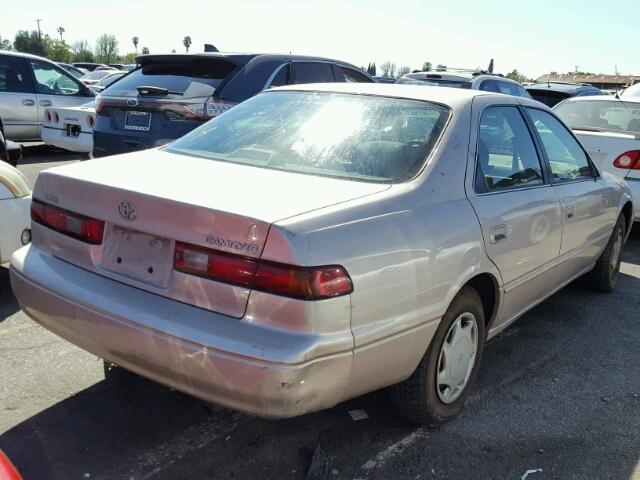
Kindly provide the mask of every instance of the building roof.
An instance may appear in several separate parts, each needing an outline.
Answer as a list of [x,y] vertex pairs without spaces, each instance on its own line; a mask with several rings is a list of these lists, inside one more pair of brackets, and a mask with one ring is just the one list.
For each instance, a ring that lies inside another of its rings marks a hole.
[[640,76],[630,75],[604,75],[600,74],[596,75],[568,74],[548,74],[542,76],[537,79],[537,83],[552,82],[579,83],[598,84],[615,84],[621,86],[629,86],[640,82]]

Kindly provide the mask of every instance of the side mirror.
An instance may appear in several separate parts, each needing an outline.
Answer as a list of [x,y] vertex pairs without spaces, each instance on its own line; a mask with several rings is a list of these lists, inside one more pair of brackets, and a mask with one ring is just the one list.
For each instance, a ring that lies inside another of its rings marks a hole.
[[10,164],[15,167],[22,158],[22,146],[12,141],[6,141],[5,160]]

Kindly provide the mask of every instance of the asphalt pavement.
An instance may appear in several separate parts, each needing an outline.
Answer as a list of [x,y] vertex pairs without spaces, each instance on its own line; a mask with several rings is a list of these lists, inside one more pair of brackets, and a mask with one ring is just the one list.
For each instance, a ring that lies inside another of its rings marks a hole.
[[[577,282],[557,293],[487,344],[476,386],[461,417],[436,429],[412,426],[394,413],[383,390],[352,400],[325,411],[287,420],[262,420],[208,404],[123,371],[116,371],[106,380],[100,360],[37,326],[21,312],[10,290],[7,268],[0,267],[0,445],[27,479],[259,479],[306,478],[315,451],[329,479],[524,479],[640,479],[640,226],[628,241],[617,291],[609,295],[593,293]],[[38,146],[27,148],[21,170],[33,181],[41,169],[76,160],[80,157]],[[368,418],[355,421],[348,412],[363,409]]]

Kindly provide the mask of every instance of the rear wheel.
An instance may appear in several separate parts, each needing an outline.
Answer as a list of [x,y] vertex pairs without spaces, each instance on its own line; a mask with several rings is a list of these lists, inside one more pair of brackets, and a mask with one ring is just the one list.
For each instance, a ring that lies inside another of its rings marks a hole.
[[409,379],[390,388],[390,395],[392,402],[401,415],[417,423],[435,424],[447,421],[459,414],[463,407],[477,374],[482,354],[485,336],[485,322],[483,306],[477,291],[471,287],[464,287],[453,301],[443,318],[422,360]]
[[589,273],[588,278],[592,287],[598,291],[608,293],[612,292],[616,285],[619,272],[624,244],[625,231],[625,220],[621,214],[614,228],[608,243],[598,260],[593,270]]

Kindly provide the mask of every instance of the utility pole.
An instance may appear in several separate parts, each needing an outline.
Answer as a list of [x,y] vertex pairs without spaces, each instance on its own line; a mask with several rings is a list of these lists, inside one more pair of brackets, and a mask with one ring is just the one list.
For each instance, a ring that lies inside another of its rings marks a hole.
[[575,73],[578,73],[579,65],[575,65]]
[[41,23],[42,19],[36,19],[36,20],[38,27],[38,33],[40,44],[41,42],[41,36],[40,21]]
[[618,76],[619,74],[617,65],[614,66],[615,75]]

